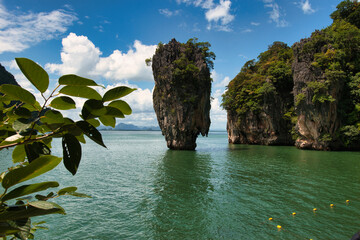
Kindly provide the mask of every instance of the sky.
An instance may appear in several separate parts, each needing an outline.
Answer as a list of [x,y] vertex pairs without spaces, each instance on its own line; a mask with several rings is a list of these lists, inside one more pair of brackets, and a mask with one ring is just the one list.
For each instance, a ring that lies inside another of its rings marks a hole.
[[[209,42],[216,57],[212,74],[211,130],[226,130],[226,112],[221,107],[222,96],[230,80],[236,76],[245,62],[255,58],[275,41],[281,41],[291,46],[300,39],[309,37],[314,30],[325,28],[333,22],[329,17],[341,0],[150,0],[61,0],[0,0],[0,63],[15,76],[20,85],[35,94],[40,101],[39,95],[18,69],[14,59],[18,57],[29,58],[41,65],[50,75],[50,89],[55,88],[59,77],[65,74],[74,74],[93,79],[107,88],[96,89],[103,94],[108,89],[117,86],[137,87],[136,91],[124,98],[133,109],[133,114],[117,121],[119,122],[141,126],[158,126],[152,103],[152,94],[154,83],[151,67],[146,66],[145,59],[153,56],[158,43],[167,43],[173,38],[181,42],[196,37],[200,41]],[[78,109],[69,112],[66,116],[79,120],[80,105],[86,100],[80,98],[77,102]]]

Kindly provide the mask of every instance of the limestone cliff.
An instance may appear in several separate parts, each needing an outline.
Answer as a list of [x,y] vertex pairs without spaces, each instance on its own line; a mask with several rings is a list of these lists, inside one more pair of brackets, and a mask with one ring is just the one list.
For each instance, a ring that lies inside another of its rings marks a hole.
[[286,109],[286,105],[279,96],[274,95],[272,96],[265,97],[266,101],[264,101],[263,108],[262,110],[257,112],[249,111],[241,115],[235,114],[231,111],[227,111],[227,123],[228,139],[229,143],[240,144],[250,144],[273,145],[292,145],[294,142],[291,135],[292,124],[290,119],[284,117],[284,109]]
[[159,44],[155,54],[152,59],[152,68],[155,82],[155,86],[153,94],[153,104],[162,133],[165,137],[168,148],[180,150],[194,150],[196,147],[196,140],[199,133],[203,136],[208,134],[210,123],[210,97],[211,87],[210,68],[212,63],[210,58],[214,58],[213,53],[208,52],[209,43],[199,43],[192,39],[185,44],[180,43],[173,39],[167,45]]
[[229,83],[228,90],[223,97],[223,105],[227,111],[228,123],[227,121],[228,139],[230,143],[273,145],[290,145],[294,143],[291,135],[292,127],[291,119],[292,115],[292,82],[291,69],[292,51],[286,44],[279,42],[274,42],[267,51],[259,55],[259,60],[256,62],[253,60],[246,63],[239,74]]
[[[325,72],[312,66],[312,62],[314,61],[314,53],[310,54],[304,54],[304,46],[311,41],[311,38],[308,39],[304,39],[293,45],[294,55],[293,71],[294,83],[294,92],[296,108],[296,113],[298,117],[296,125],[296,129],[299,135],[298,139],[296,141],[296,146],[303,149],[329,150],[335,147],[335,142],[328,141],[333,138],[340,128],[340,118],[338,112],[338,103],[341,96],[340,93],[343,86],[343,82],[335,82],[325,88],[320,89],[321,93],[329,99],[321,102],[313,100],[315,93],[308,85],[312,83],[316,83],[325,84],[326,80]],[[314,34],[322,34],[320,31]]]
[[[342,1],[331,16],[334,21],[329,27],[314,32],[310,38],[304,39],[292,46],[292,58],[287,56],[286,46],[278,43],[259,55],[257,63],[253,60],[246,63],[240,73],[229,83],[228,90],[223,97],[223,105],[228,113],[228,124],[229,142],[236,143],[269,144],[290,144],[289,132],[296,141],[295,145],[302,149],[331,150],[360,150],[360,7],[360,3],[356,1]],[[289,81],[292,81],[293,88],[289,88]],[[293,100],[288,98],[293,95]]]
[[[321,150],[360,149],[359,110],[359,79],[360,75],[355,73],[360,71],[360,66],[352,66],[360,55],[360,40],[350,42],[345,45],[343,43],[348,37],[352,37],[354,32],[358,35],[360,33],[353,25],[352,34],[347,28],[344,38],[338,39],[337,35],[341,27],[348,24],[346,22],[340,21],[335,23],[329,28],[319,31],[314,32],[310,38],[304,39],[293,45],[294,56],[293,69],[295,110],[297,116],[296,129],[298,136],[296,143],[297,147],[303,149],[310,149]],[[344,55],[345,50],[349,53]],[[346,49],[343,48],[351,48],[354,50]]]

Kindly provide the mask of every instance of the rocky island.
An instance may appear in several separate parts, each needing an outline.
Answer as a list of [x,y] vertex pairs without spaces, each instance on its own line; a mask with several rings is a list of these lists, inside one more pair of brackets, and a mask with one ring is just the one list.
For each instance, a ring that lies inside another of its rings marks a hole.
[[168,44],[159,44],[155,54],[151,60],[155,86],[153,93],[153,104],[157,117],[160,128],[166,140],[168,148],[178,150],[194,150],[196,147],[196,140],[199,134],[203,136],[207,135],[210,127],[210,106],[211,83],[210,70],[213,66],[212,59],[215,59],[215,55],[209,51],[210,44],[205,42],[199,42],[195,39],[191,39],[185,43],[180,43],[173,38]]
[[230,143],[260,144],[267,145],[288,145],[293,144],[302,149],[329,150],[360,150],[360,20],[360,3],[353,1],[343,1],[337,6],[337,10],[330,15],[334,22],[325,29],[315,31],[311,36],[296,43],[290,49],[286,44],[279,42],[274,42],[267,51],[260,54],[257,61],[253,60],[247,62],[236,77],[229,83],[227,92],[223,96],[223,107],[227,110],[228,118],[228,138]]
[[293,84],[291,70],[291,64],[293,56],[291,48],[284,43],[280,42],[274,42],[266,52],[259,54],[258,61],[252,60],[247,62],[236,77],[229,83],[228,90],[223,97],[223,107],[227,110],[228,118],[227,128],[230,143],[273,145],[289,145],[293,144],[291,133],[292,128],[291,119],[293,108],[293,97],[292,92]]

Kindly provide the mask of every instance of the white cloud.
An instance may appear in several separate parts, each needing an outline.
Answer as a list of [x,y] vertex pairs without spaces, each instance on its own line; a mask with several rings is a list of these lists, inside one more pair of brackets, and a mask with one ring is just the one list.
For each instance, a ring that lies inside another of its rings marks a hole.
[[213,79],[214,88],[220,88],[224,89],[228,84],[230,82],[230,78],[228,76],[224,77],[222,74],[218,74],[214,69],[211,74],[211,78]]
[[315,12],[316,11],[312,8],[310,3],[309,0],[304,0],[306,1],[302,1],[298,3],[302,10],[304,14],[311,14]]
[[228,29],[227,25],[234,20],[234,15],[231,15],[230,13],[231,1],[227,0],[220,0],[220,4],[215,7],[208,10],[205,15],[208,22],[209,22],[209,26],[212,26],[210,25],[213,21],[215,23],[217,27],[223,30]]
[[13,13],[8,11],[0,2],[0,53],[5,52],[20,52],[27,48],[44,40],[48,40],[56,38],[60,34],[66,32],[68,27],[77,19],[74,13],[63,10],[55,10],[50,12],[30,13]]
[[261,24],[257,22],[251,22],[250,24],[254,26],[259,26]]
[[249,59],[246,55],[241,54],[237,55],[241,58],[246,59],[244,60]]
[[167,17],[169,17],[176,16],[180,14],[180,11],[178,10],[172,11],[166,8],[164,9],[159,9],[159,13]]
[[269,12],[270,20],[270,21],[276,23],[276,26],[279,27],[284,27],[288,26],[288,22],[283,18],[284,14],[282,13],[280,8],[278,4],[271,0],[264,0],[265,4],[265,7],[273,9]]
[[213,98],[211,102],[211,108],[210,112],[211,122],[211,129],[218,130],[225,130],[226,128],[227,118],[227,114],[225,110],[220,106],[222,97],[222,95],[224,92],[220,90],[216,90],[214,94],[213,93]]
[[178,5],[179,3],[191,4],[197,7],[202,7],[200,8],[206,9],[205,16],[205,17],[209,24],[208,23],[207,29],[210,30],[213,28],[219,31],[231,31],[231,29],[229,25],[235,18],[235,16],[230,13],[231,9],[231,0],[220,0],[218,4],[214,4],[213,0],[177,0]]
[[242,33],[248,33],[253,32],[253,30],[249,28],[242,30]]
[[68,74],[77,74],[83,76],[98,78],[100,77],[111,80],[117,80],[121,81],[126,80],[144,80],[151,81],[153,78],[151,68],[146,66],[145,61],[146,58],[152,57],[156,49],[156,45],[143,45],[140,41],[136,40],[126,54],[116,49],[109,57],[101,57],[102,53],[86,36],[78,36],[74,33],[70,33],[67,37],[62,40],[63,48],[61,54],[61,64],[55,64],[49,63],[45,66],[48,71],[52,73],[57,73],[61,75]]

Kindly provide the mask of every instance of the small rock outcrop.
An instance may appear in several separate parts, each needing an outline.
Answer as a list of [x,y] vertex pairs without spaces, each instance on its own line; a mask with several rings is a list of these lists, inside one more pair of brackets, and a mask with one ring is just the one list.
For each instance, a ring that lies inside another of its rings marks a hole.
[[292,85],[291,67],[292,51],[287,45],[281,42],[274,42],[267,51],[259,55],[258,61],[252,60],[246,63],[239,74],[229,83],[228,90],[223,97],[223,105],[227,112],[227,123],[228,139],[229,143],[240,144],[282,145],[292,145],[294,142],[291,135],[292,127],[291,119],[292,111]]
[[199,43],[192,39],[184,44],[172,39],[167,45],[159,44],[155,54],[152,59],[152,67],[155,83],[155,87],[153,93],[153,104],[162,133],[165,137],[168,148],[178,150],[194,150],[196,147],[196,140],[198,135],[207,136],[210,125],[210,101],[211,85],[210,68],[212,65],[211,58],[214,58],[214,54],[208,51],[210,44],[206,43]]

